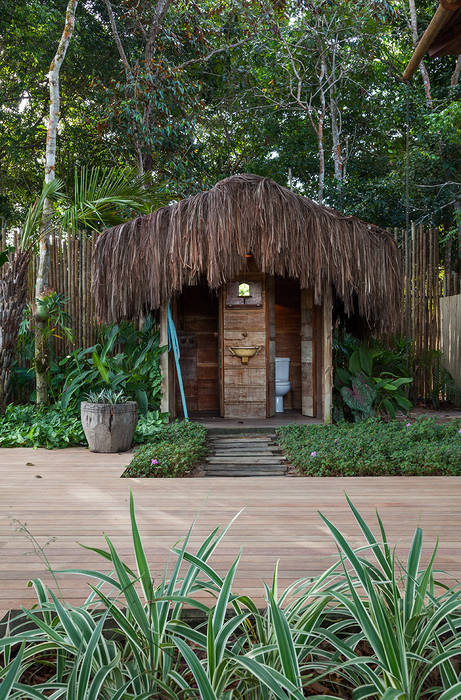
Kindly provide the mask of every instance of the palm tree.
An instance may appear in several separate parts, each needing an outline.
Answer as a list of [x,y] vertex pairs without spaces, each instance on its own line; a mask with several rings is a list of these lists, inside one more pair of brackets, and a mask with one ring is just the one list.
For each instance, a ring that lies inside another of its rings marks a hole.
[[[58,179],[44,185],[41,194],[29,208],[22,227],[17,249],[9,252],[0,268],[0,410],[4,409],[8,394],[8,386],[20,324],[27,299],[29,263],[44,230],[58,236],[69,231],[76,232],[83,229],[98,230],[131,219],[134,213],[146,213],[168,202],[172,197],[165,191],[153,186],[150,175],[140,176],[135,169],[106,169],[97,167],[89,170],[84,168],[75,173],[72,195],[65,194],[63,182]],[[41,398],[43,398],[48,369],[48,354],[46,344],[41,342],[39,356],[35,358],[37,382],[42,386]],[[44,225],[43,216],[47,201],[53,203],[48,218]]]

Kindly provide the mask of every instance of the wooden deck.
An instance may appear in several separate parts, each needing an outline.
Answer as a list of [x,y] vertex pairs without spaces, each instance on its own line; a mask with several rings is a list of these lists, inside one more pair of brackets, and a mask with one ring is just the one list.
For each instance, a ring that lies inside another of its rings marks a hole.
[[[191,547],[196,546],[215,525],[227,523],[241,508],[245,508],[211,561],[222,573],[243,546],[235,588],[253,595],[262,604],[262,580],[269,580],[276,560],[280,558],[280,585],[285,586],[296,578],[320,573],[333,559],[337,550],[316,512],[320,509],[358,545],[361,541],[344,498],[346,491],[371,524],[376,524],[374,512],[378,508],[384,520],[391,543],[396,544],[402,556],[408,549],[415,526],[422,525],[425,537],[425,559],[429,557],[437,535],[441,540],[437,561],[439,567],[447,571],[451,580],[461,578],[461,477],[393,478],[344,478],[314,479],[293,477],[141,480],[118,478],[131,455],[95,455],[82,448],[59,451],[16,449],[0,449],[0,618],[6,610],[34,603],[33,589],[26,587],[29,578],[40,577],[50,584],[50,579],[40,558],[31,553],[31,543],[14,528],[13,518],[25,524],[42,545],[50,537],[56,538],[45,550],[53,567],[107,568],[103,560],[78,546],[78,542],[103,547],[103,531],[110,535],[122,556],[132,562],[128,506],[129,492],[133,488],[139,524],[154,574],[160,576],[172,545],[183,536],[194,518],[198,516]],[[60,576],[61,586],[68,601],[75,603],[85,598],[89,582],[78,576]]]

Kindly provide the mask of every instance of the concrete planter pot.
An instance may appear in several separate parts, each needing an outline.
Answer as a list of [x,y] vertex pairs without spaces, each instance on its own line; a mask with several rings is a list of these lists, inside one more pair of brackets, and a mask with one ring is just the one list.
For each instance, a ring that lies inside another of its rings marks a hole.
[[131,447],[138,419],[138,411],[137,402],[129,402],[116,404],[81,402],[81,420],[83,428],[91,452],[111,453],[127,451]]

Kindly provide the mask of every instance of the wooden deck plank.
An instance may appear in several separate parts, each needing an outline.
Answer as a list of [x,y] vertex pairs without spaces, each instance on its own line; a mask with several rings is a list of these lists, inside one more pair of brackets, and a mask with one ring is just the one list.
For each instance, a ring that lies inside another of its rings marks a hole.
[[[345,501],[344,492],[348,494],[372,526],[376,527],[375,508],[379,509],[392,543],[397,545],[400,556],[407,555],[415,526],[422,526],[424,531],[424,562],[429,559],[436,538],[440,537],[437,565],[446,571],[445,580],[461,579],[461,477],[307,478],[270,477],[144,480],[119,478],[131,455],[95,455],[82,448],[54,451],[0,448],[0,617],[9,609],[32,605],[35,601],[33,589],[26,586],[30,578],[39,577],[51,585],[52,581],[40,559],[30,553],[32,544],[15,528],[14,519],[27,525],[32,534],[42,543],[51,537],[56,538],[45,550],[54,568],[98,568],[107,572],[109,565],[94,554],[79,547],[78,542],[94,546],[104,546],[103,533],[109,534],[127,563],[133,563],[128,506],[130,488],[134,493],[138,522],[154,575],[159,577],[169,556],[169,548],[186,533],[194,518],[198,520],[191,539],[191,549],[195,549],[214,526],[226,524],[240,509],[244,509],[211,561],[222,574],[243,547],[243,552],[234,590],[245,591],[262,604],[262,579],[269,582],[276,559],[280,559],[280,588],[298,578],[320,573],[336,558],[336,547],[316,511],[321,510],[358,546],[362,540]],[[69,602],[78,603],[88,594],[88,581],[82,577],[59,575],[61,589]]]

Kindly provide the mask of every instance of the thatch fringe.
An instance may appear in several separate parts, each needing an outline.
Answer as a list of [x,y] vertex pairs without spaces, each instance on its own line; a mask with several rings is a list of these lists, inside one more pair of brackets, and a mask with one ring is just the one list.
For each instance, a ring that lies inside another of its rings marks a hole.
[[382,330],[391,330],[397,322],[401,297],[401,274],[398,250],[390,234],[375,226],[320,205],[260,176],[245,174],[231,177],[217,183],[212,189],[106,231],[98,239],[93,260],[93,290],[98,318],[106,322],[137,318],[143,313],[157,308],[187,285],[194,285],[203,278],[213,290],[238,277],[245,264],[245,254],[251,252],[258,267],[263,273],[298,279],[302,288],[313,288],[315,303],[320,303],[324,289],[332,284],[347,313],[355,311]]

